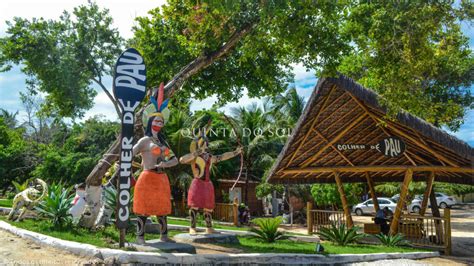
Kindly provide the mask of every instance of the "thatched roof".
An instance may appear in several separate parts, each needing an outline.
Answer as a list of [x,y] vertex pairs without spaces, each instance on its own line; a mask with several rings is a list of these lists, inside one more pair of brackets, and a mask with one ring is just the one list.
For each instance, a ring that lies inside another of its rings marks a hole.
[[[474,184],[474,172],[465,169],[474,169],[474,149],[464,142],[419,118],[406,112],[399,113],[394,121],[385,119],[386,109],[379,104],[379,96],[374,92],[361,86],[351,79],[341,75],[337,78],[322,78],[316,86],[301,117],[269,174],[268,179],[270,183],[301,183],[334,182],[333,173],[326,170],[333,169],[339,171],[344,182],[365,182],[368,171],[375,181],[403,181],[405,168],[415,169],[414,180],[425,180],[429,167],[437,167],[435,180],[457,183]],[[389,137],[397,137],[406,144],[406,151],[398,157],[388,157],[379,151],[370,147]],[[342,144],[365,144],[366,149],[343,149]],[[359,169],[381,169],[364,171]]]

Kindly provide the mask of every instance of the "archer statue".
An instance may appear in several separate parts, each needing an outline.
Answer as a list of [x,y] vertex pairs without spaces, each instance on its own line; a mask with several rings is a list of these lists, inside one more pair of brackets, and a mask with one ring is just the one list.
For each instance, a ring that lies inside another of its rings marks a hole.
[[169,147],[161,131],[169,117],[168,100],[163,101],[163,84],[161,84],[157,94],[157,98],[154,96],[150,97],[151,102],[146,108],[143,114],[143,122],[146,123],[145,132],[145,136],[139,140],[133,148],[133,154],[136,155],[140,154],[142,158],[142,164],[143,170],[138,179],[135,185],[133,205],[133,211],[137,216],[137,243],[144,244],[145,228],[147,217],[153,215],[157,216],[160,229],[160,241],[169,241],[167,226],[167,217],[171,212],[171,192],[169,180],[167,175],[162,169],[177,165],[178,161]]
[[181,164],[190,164],[193,175],[193,180],[188,191],[188,198],[187,202],[191,219],[190,234],[196,234],[196,220],[198,212],[202,209],[206,224],[206,233],[211,234],[215,232],[212,226],[212,215],[215,205],[215,197],[213,184],[210,180],[210,171],[212,164],[231,159],[242,152],[242,148],[240,147],[233,151],[224,153],[220,155],[215,155],[211,154],[208,148],[208,139],[206,135],[207,130],[203,130],[199,137],[195,138],[191,143],[190,148],[190,153],[183,156],[179,159]]

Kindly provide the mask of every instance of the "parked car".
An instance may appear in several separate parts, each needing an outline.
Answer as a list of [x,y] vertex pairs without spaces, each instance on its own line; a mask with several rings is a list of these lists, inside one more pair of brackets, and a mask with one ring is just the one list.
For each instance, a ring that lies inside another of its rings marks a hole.
[[[352,211],[358,215],[368,214],[375,213],[375,209],[374,206],[373,201],[374,200],[370,199],[365,201],[354,206],[353,205]],[[378,198],[379,207],[382,209],[386,207],[390,210],[393,214],[396,208],[396,204],[392,199],[388,198]]]
[[[441,193],[437,192],[435,192],[436,200],[439,207],[440,208],[449,208],[456,204],[458,204],[457,203],[454,197]],[[409,212],[419,213],[423,199],[423,195],[416,195],[415,198],[408,207]],[[430,203],[429,206],[430,208]]]
[[395,194],[395,195],[391,197],[391,200],[396,203],[398,203],[399,197],[400,199],[400,194]]

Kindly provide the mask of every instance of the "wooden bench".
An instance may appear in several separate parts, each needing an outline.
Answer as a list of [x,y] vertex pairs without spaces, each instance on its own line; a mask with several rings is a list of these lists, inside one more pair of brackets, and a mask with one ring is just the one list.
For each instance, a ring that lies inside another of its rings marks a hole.
[[377,224],[371,223],[367,223],[365,224],[364,225],[364,233],[369,234],[377,234],[381,233],[381,226]]

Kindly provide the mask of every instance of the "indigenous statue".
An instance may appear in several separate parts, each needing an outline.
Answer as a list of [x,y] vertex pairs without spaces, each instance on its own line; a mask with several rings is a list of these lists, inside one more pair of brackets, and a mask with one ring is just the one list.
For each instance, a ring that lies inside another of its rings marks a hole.
[[13,202],[12,209],[9,214],[7,218],[9,220],[14,220],[14,215],[21,209],[22,209],[20,213],[17,218],[18,221],[21,221],[27,210],[32,210],[46,195],[48,191],[47,183],[38,178],[34,180],[36,184],[34,187],[30,187],[19,193],[14,197]]
[[188,191],[188,199],[187,203],[189,208],[189,212],[191,220],[190,234],[196,234],[196,221],[197,215],[200,210],[203,212],[206,224],[206,233],[211,234],[215,232],[212,226],[212,213],[215,206],[215,197],[213,184],[210,180],[210,171],[212,164],[230,159],[236,156],[242,152],[241,146],[234,151],[225,153],[220,155],[213,155],[209,152],[208,145],[208,141],[205,131],[203,130],[199,137],[194,139],[190,146],[190,153],[181,157],[180,159],[180,163],[185,164],[190,164],[193,174],[193,180]]
[[142,158],[142,171],[135,185],[133,205],[133,211],[137,216],[137,243],[144,244],[145,225],[148,216],[156,215],[159,223],[160,231],[162,241],[169,241],[167,234],[167,221],[166,216],[171,213],[171,191],[168,177],[162,168],[172,167],[178,164],[177,160],[167,144],[161,132],[162,129],[169,117],[168,100],[163,101],[163,85],[160,85],[157,97],[150,97],[151,102],[145,109],[143,116],[143,122],[145,126],[145,136],[139,140],[133,148],[133,154],[136,155],[140,154]]

